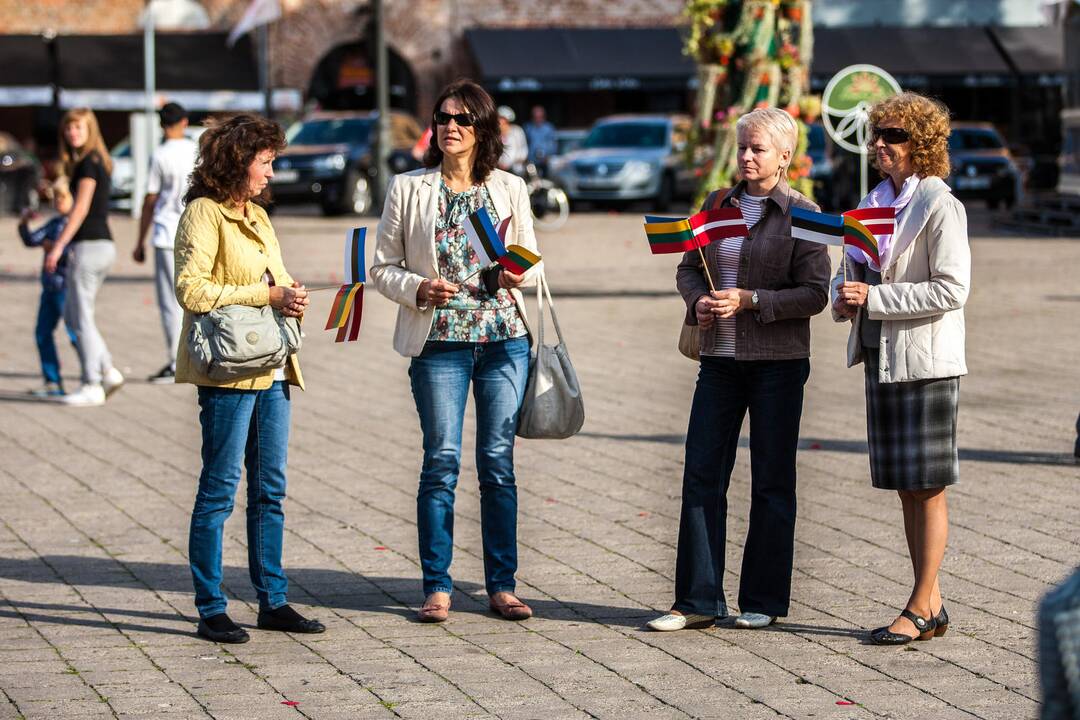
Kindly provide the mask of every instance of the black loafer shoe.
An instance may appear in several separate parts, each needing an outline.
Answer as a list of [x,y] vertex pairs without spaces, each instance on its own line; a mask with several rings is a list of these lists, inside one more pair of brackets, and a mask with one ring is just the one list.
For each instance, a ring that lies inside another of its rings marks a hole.
[[225,613],[199,620],[197,631],[197,635],[213,642],[236,644],[241,644],[249,641],[250,637],[245,629],[235,624]]
[[305,618],[288,605],[271,610],[260,610],[257,621],[257,627],[261,629],[293,633],[316,634],[325,632],[325,626],[317,620]]
[[912,622],[919,634],[915,636],[910,636],[903,633],[897,633],[889,631],[888,627],[879,628],[872,632],[870,636],[871,642],[876,645],[904,645],[917,640],[925,641],[933,638],[936,628],[936,618],[923,618],[906,609],[901,612],[900,616],[905,618]]

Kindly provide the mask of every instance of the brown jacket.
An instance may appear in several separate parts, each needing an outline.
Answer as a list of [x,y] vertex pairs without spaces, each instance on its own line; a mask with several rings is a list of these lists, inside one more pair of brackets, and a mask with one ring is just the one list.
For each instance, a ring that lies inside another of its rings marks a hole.
[[[808,241],[796,241],[791,236],[790,206],[819,211],[818,206],[780,180],[770,194],[762,218],[750,231],[740,254],[737,287],[759,292],[758,310],[745,310],[736,315],[736,359],[744,361],[808,358],[810,353],[810,317],[822,311],[827,305],[831,265],[826,246]],[[697,325],[694,306],[701,297],[709,294],[709,286],[703,272],[701,257],[696,250],[685,254],[677,269],[677,286],[687,306],[686,324]],[[737,207],[745,189],[745,182],[741,182],[724,195],[720,207]],[[703,249],[711,270],[717,267],[717,243],[712,243]],[[702,349],[714,347],[716,330],[711,328],[701,333]],[[710,195],[704,207],[711,207],[714,196]]]

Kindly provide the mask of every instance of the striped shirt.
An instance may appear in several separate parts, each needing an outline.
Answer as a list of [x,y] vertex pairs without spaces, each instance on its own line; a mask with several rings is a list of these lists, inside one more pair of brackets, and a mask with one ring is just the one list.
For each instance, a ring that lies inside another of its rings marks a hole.
[[[742,237],[724,239],[718,242],[716,257],[717,264],[716,271],[717,288],[722,289],[737,288],[739,263],[743,244],[746,238]],[[716,318],[715,323],[716,331],[714,344],[711,350],[706,350],[704,355],[735,358],[736,318],[730,318]],[[752,227],[762,218],[766,197],[744,195],[740,198],[739,207],[748,228]]]

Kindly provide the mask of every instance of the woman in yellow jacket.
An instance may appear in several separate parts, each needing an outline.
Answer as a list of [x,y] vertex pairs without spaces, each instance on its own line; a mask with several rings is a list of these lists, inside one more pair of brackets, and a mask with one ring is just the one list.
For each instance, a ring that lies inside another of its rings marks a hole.
[[[289,356],[286,366],[236,381],[219,383],[197,372],[184,339],[178,349],[176,382],[197,384],[202,434],[202,469],[190,526],[189,555],[199,616],[198,635],[217,642],[245,643],[249,634],[228,617],[221,587],[223,526],[232,509],[235,493],[246,465],[248,485],[247,526],[249,574],[259,600],[258,628],[314,634],[326,630],[319,621],[304,618],[286,603],[287,579],[282,568],[283,522],[282,502],[286,491],[286,460],[290,418],[290,385],[304,387],[296,355]],[[194,316],[225,305],[272,306],[285,316],[300,317],[308,303],[307,291],[290,277],[283,264],[280,247],[265,211],[257,202],[265,199],[274,157],[286,144],[279,125],[254,115],[241,114],[207,131],[200,139],[200,154],[186,198],[187,206],[179,224],[175,244],[176,294],[184,313],[182,338],[188,338]]]

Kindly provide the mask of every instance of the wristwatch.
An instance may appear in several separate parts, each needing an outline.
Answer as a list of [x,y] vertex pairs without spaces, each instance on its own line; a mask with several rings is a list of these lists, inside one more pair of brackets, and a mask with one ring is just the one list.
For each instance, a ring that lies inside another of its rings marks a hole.
[[759,296],[757,290],[753,290],[751,297],[751,305],[752,309],[758,309],[759,303]]

